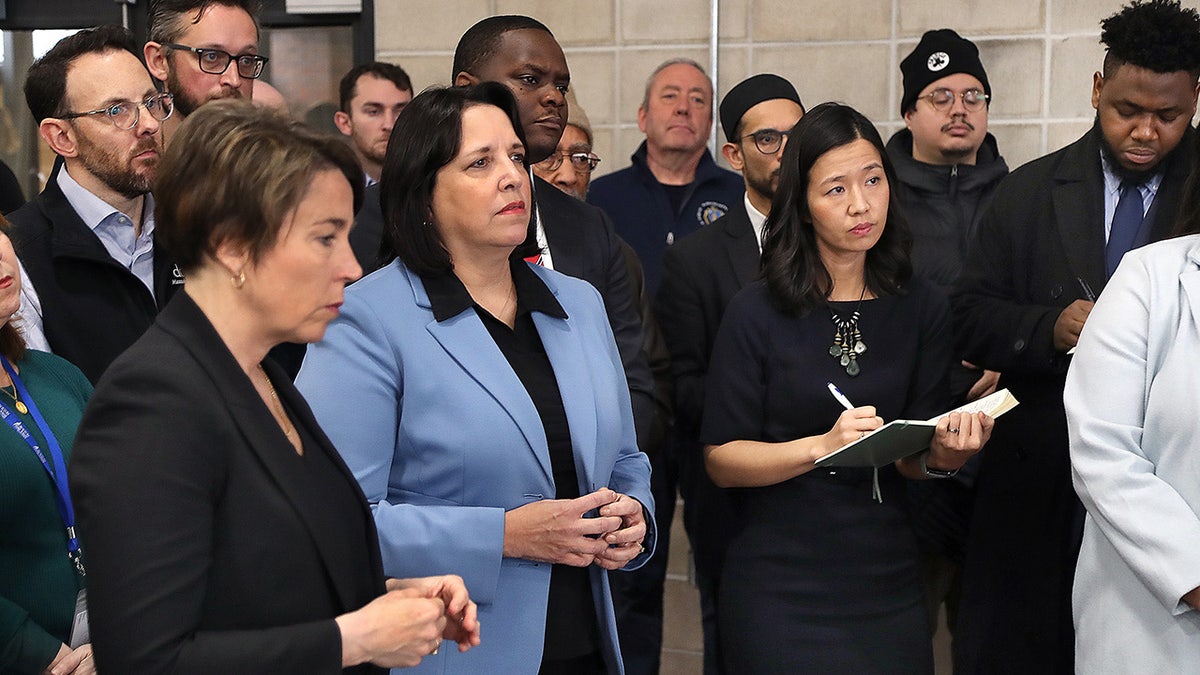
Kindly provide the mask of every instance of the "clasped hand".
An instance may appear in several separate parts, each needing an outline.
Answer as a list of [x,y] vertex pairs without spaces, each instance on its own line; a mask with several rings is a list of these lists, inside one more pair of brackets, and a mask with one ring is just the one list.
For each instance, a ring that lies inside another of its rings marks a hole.
[[[620,569],[643,551],[641,545],[647,529],[642,506],[637,500],[607,488],[603,488],[578,498],[566,500],[542,500],[513,509],[505,514],[504,556],[583,567],[594,563],[606,569]],[[596,517],[586,517],[590,512],[599,510]]]

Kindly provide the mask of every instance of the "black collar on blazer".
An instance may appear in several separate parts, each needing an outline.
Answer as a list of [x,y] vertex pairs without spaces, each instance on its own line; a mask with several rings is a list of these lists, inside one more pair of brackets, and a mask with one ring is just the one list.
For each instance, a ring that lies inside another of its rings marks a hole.
[[711,226],[721,225],[722,229],[733,240],[725,247],[739,283],[744,287],[757,277],[761,256],[757,239],[744,204],[733,204],[728,212]]
[[[56,170],[36,199],[39,208],[50,225],[50,251],[52,258],[65,257],[80,259],[122,270],[140,287],[144,287],[129,270],[113,259],[97,235],[82,220],[58,185]],[[163,307],[181,286],[183,280],[177,266],[163,254],[155,239],[154,248],[153,280],[155,291],[152,299],[147,292],[146,299],[158,308]]]
[[[185,292],[179,292],[158,317],[157,324],[162,330],[177,339],[209,376],[219,395],[213,398],[224,403],[249,448],[259,459],[308,528],[343,606],[349,610],[358,608],[362,598],[356,598],[347,581],[361,571],[349,568],[347,558],[339,553],[339,545],[329,538],[329,532],[311,529],[315,507],[299,489],[303,483],[298,472],[308,470],[290,456],[294,450],[254,387],[204,313]],[[279,366],[267,358],[263,366],[277,393],[294,416],[297,424],[305,427],[316,441],[317,448],[306,448],[306,452],[325,452],[359,496],[360,507],[368,525],[366,529],[369,555],[379,592],[383,591],[382,565],[372,513],[354,477],[319,426],[308,405]]]
[[[1103,174],[1100,157],[1101,132],[1097,124],[1083,137],[1065,148],[1054,175],[1053,199],[1055,218],[1071,272],[1084,280],[1099,293],[1106,284],[1105,257]],[[1174,225],[1183,184],[1190,170],[1194,131],[1189,127],[1174,151],[1166,160],[1164,177],[1148,214],[1152,229],[1148,237],[1151,242],[1167,238]]]

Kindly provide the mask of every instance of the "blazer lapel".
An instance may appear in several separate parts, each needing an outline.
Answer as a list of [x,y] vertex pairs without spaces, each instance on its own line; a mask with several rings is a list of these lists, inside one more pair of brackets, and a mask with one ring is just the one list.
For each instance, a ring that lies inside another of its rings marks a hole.
[[726,250],[733,272],[740,286],[743,287],[753,281],[757,274],[761,256],[756,237],[744,205],[734,205],[726,216],[725,231],[732,240]]
[[1193,321],[1200,325],[1200,243],[1196,243],[1188,252],[1188,259],[1192,266],[1180,275],[1180,282],[1183,287]]
[[568,422],[577,466],[582,470],[579,479],[581,494],[586,494],[601,486],[595,484],[597,452],[597,417],[595,396],[590,387],[585,385],[593,380],[588,367],[589,357],[570,318],[564,320],[534,312],[533,318],[554,371]]
[[[520,430],[542,469],[549,484],[553,486],[553,475],[545,432],[539,415],[524,386],[495,344],[483,323],[473,311],[465,311],[456,316],[441,322],[431,319],[425,328],[463,370],[463,374],[476,382],[504,409]],[[411,287],[418,305],[426,309],[430,309],[430,301],[419,278],[404,268],[404,274]]]
[[[210,376],[228,411],[245,439],[248,451],[253,452],[305,525],[326,568],[330,571],[329,578],[343,606],[351,609],[356,600],[346,580],[353,577],[354,571],[344,567],[345,561],[336,543],[329,539],[327,531],[313,528],[315,503],[306,498],[303,488],[306,482],[300,472],[307,470],[249,380],[209,321],[186,293],[178,293],[159,319],[160,326],[180,339]],[[267,362],[277,389],[292,394],[292,388],[286,377],[274,363]],[[316,429],[315,436],[324,437],[314,423],[310,429]]]
[[1095,129],[1090,134],[1074,144],[1062,160],[1054,178],[1053,197],[1055,220],[1069,268],[1074,275],[1083,279],[1098,292],[1106,283],[1104,243],[1103,177],[1100,166],[1099,148]]

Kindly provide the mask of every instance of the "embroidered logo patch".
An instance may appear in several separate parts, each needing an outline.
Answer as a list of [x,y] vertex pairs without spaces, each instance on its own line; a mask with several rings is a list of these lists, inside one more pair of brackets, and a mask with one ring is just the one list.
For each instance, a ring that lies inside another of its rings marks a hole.
[[930,71],[935,72],[942,70],[949,65],[950,61],[949,55],[945,52],[935,52],[928,57],[927,66]]
[[715,201],[704,201],[699,207],[697,213],[697,220],[702,225],[707,225],[721,217],[728,211],[728,206]]

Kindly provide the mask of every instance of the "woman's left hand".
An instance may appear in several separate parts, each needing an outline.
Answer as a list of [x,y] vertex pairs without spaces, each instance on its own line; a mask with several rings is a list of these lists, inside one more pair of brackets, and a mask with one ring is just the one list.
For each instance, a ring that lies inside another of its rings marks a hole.
[[470,600],[463,578],[456,575],[444,575],[431,577],[399,579],[390,577],[386,582],[387,591],[413,589],[426,598],[440,598],[445,606],[446,623],[443,638],[457,642],[460,652],[465,652],[472,647],[480,645],[480,625],[478,620],[476,603]]
[[601,516],[617,516],[621,518],[621,527],[602,536],[610,546],[595,557],[595,563],[603,568],[610,570],[620,569],[644,551],[642,544],[647,532],[647,527],[644,517],[644,508],[639,501],[627,495],[618,493],[617,499],[602,507],[599,512]]
[[981,412],[973,413],[952,412],[938,421],[930,448],[930,456],[927,461],[928,467],[945,471],[954,471],[962,467],[970,457],[980,451],[989,439],[994,425],[994,419]]

